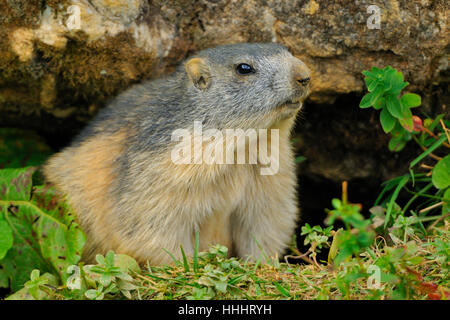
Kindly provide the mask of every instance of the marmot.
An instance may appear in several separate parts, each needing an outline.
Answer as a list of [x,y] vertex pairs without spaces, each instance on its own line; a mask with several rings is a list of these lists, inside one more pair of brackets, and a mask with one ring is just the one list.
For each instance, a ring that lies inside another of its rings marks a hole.
[[[147,81],[132,86],[112,100],[81,133],[70,146],[50,158],[44,166],[44,176],[65,194],[87,236],[83,259],[89,261],[98,253],[104,253],[109,250],[130,255],[142,263],[159,264],[170,263],[171,259],[166,250],[180,257],[180,244],[188,255],[193,255],[196,231],[199,235],[200,250],[204,250],[211,244],[227,245],[232,256],[257,259],[266,256],[281,255],[286,248],[295,229],[298,216],[295,165],[290,139],[290,134],[296,115],[308,93],[310,71],[302,61],[296,58],[282,45],[273,43],[246,43],[221,46],[204,50],[182,62],[173,73],[165,78]],[[200,122],[205,129],[279,129],[279,171],[272,175],[261,175],[259,159],[257,164],[175,164],[170,158],[175,142],[170,138],[175,129],[192,130],[195,121]]]

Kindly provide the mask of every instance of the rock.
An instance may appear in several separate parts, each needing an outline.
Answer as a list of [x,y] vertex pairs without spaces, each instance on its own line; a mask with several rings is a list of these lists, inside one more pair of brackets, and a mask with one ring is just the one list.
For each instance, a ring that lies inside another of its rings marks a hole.
[[[6,18],[0,19],[4,37],[1,49],[9,53],[1,58],[3,85],[6,81],[10,87],[16,84],[31,86],[25,82],[46,81],[43,73],[36,79],[31,66],[40,66],[44,73],[52,73],[58,85],[56,108],[63,108],[64,95],[82,97],[77,106],[81,115],[91,100],[98,100],[98,107],[108,97],[135,81],[155,76],[168,71],[190,52],[225,43],[249,41],[275,41],[286,44],[295,55],[305,60],[312,69],[314,77],[311,101],[331,104],[339,94],[363,91],[361,71],[370,67],[390,65],[403,71],[413,86],[411,90],[422,90],[431,83],[441,80],[438,74],[448,68],[448,54],[445,50],[450,40],[446,31],[446,19],[450,8],[446,1],[355,1],[349,4],[343,1],[321,2],[312,0],[282,2],[270,0],[264,1],[185,1],[103,0],[75,0],[29,1],[9,0],[0,5],[0,11]],[[380,8],[380,29],[368,29],[367,22],[373,14],[367,12],[368,6],[374,4]],[[41,95],[36,92],[34,103],[46,108],[37,98]],[[3,96],[2,111],[9,99]],[[71,70],[75,64],[82,68],[77,72]],[[11,75],[20,71],[20,79]],[[21,110],[30,106],[15,106]]]

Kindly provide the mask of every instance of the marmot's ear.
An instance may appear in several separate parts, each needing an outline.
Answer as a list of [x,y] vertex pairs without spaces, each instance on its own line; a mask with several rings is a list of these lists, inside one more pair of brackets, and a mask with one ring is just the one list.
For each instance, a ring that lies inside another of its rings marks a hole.
[[206,60],[202,58],[193,58],[185,63],[185,67],[187,74],[189,78],[193,83],[196,87],[203,90],[209,87],[211,80],[210,72],[209,67]]

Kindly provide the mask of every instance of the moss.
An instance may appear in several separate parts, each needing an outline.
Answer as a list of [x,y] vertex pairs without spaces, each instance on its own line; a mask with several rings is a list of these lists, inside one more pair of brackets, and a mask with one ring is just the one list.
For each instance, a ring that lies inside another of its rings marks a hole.
[[[0,31],[0,84],[0,111],[3,125],[9,124],[7,113],[19,118],[30,115],[41,117],[47,112],[58,118],[70,117],[75,109],[76,117],[83,122],[89,120],[104,103],[107,99],[141,79],[151,77],[157,59],[154,54],[145,52],[141,49],[136,47],[134,39],[131,34],[124,32],[114,37],[108,37],[92,42],[87,42],[87,35],[82,32],[72,34],[65,48],[57,49],[37,40],[32,40],[33,52],[32,59],[23,60],[11,48],[10,37],[18,28],[35,27],[25,23],[18,25],[10,19],[8,23],[3,22]],[[8,13],[11,9],[2,2],[0,6],[0,13]],[[57,1],[53,1],[49,5],[62,4]],[[35,13],[41,7],[35,6]]]
[[91,42],[86,42],[82,32],[70,40],[64,50],[58,50],[41,42],[36,43],[37,50],[46,64],[47,72],[54,74],[57,78],[57,82],[60,106],[77,101],[84,110],[88,110],[93,103],[99,106],[109,97],[133,83],[150,76],[156,60],[153,54],[148,54],[135,47],[134,40],[129,33],[124,32],[114,37],[107,37],[103,40]]
[[45,5],[53,8],[56,10],[63,10],[69,6],[70,6],[71,2],[68,0],[45,0]]
[[25,64],[21,63],[17,55],[11,51],[9,40],[12,32],[20,28],[34,28],[38,27],[40,14],[43,7],[43,2],[39,0],[31,0],[27,1],[17,0],[5,0],[0,2],[0,50],[1,54],[0,59],[0,86],[4,87],[10,85],[21,87],[21,85],[25,85],[33,91],[33,82],[42,75],[42,71],[35,63]]
[[4,0],[0,2],[0,25],[3,27],[36,27],[39,23],[39,19],[40,13],[44,6],[44,2],[40,0]]

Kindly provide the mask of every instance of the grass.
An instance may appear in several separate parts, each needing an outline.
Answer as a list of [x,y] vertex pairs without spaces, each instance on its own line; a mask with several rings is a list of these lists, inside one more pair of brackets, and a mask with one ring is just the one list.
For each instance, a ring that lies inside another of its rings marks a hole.
[[[414,236],[406,242],[395,245],[388,245],[386,240],[378,236],[374,244],[365,252],[338,265],[326,262],[306,264],[295,264],[273,260],[267,264],[262,261],[251,262],[227,257],[228,248],[218,245],[210,247],[208,252],[196,252],[192,258],[188,258],[182,250],[182,260],[174,259],[172,264],[161,266],[147,266],[141,270],[127,271],[127,277],[130,276],[129,296],[117,291],[110,291],[97,283],[93,286],[103,291],[103,295],[98,295],[97,299],[123,299],[128,298],[142,300],[154,299],[159,300],[198,300],[213,299],[228,300],[243,299],[247,300],[346,299],[366,300],[371,299],[413,299],[417,300],[434,299],[448,299],[450,295],[449,286],[449,262],[448,257],[450,230],[450,221],[445,221],[440,227],[432,226],[428,237],[421,239]],[[75,299],[83,297],[81,290],[70,290],[64,286],[56,287],[44,284],[41,289],[47,293],[47,299]],[[120,276],[110,282],[109,286],[125,278]]]
[[387,257],[390,251],[380,245],[385,241],[379,237],[377,246],[371,247],[372,253],[363,255],[360,261],[352,260],[345,262],[338,266],[323,264],[303,264],[275,263],[270,264],[246,262],[231,258],[226,258],[226,248],[218,246],[211,247],[209,252],[199,254],[197,269],[191,268],[195,261],[189,261],[189,265],[181,262],[159,267],[149,266],[139,275],[135,274],[134,278],[137,288],[132,295],[134,299],[248,299],[252,300],[269,299],[381,299],[404,298],[399,296],[399,282],[407,278],[409,279],[406,299],[425,299],[446,297],[448,282],[448,260],[440,261],[436,240],[449,244],[449,222],[444,227],[436,230],[434,235],[423,241],[417,238],[406,244],[388,247],[391,250],[398,250],[404,254],[403,258],[410,258],[407,247],[417,247],[413,256],[424,258],[415,265],[398,265],[394,274],[396,278],[380,283],[378,289],[371,285],[371,276],[367,272],[377,261]]

